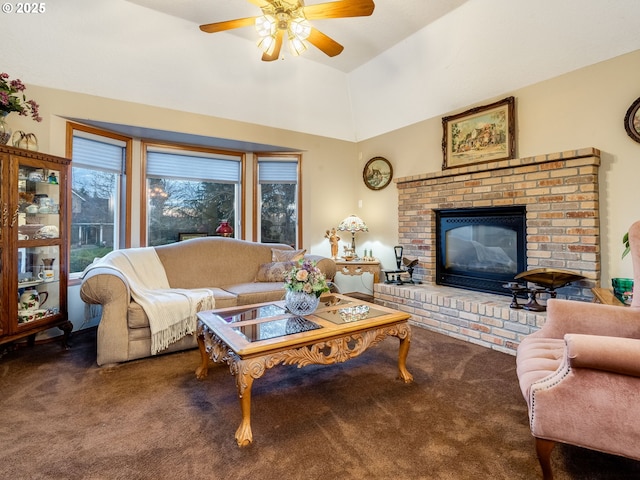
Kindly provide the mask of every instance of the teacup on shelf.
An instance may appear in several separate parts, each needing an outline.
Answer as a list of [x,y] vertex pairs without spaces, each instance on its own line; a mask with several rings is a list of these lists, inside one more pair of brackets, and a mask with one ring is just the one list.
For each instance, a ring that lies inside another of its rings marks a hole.
[[46,309],[33,309],[29,310],[18,310],[18,323],[25,323],[37,320],[43,318],[46,314]]

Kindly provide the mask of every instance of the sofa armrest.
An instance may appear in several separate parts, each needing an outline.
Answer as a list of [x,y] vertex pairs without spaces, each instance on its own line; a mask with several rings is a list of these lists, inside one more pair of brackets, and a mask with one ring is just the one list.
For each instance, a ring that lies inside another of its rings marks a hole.
[[[626,345],[620,348],[630,354],[622,365],[615,365],[615,354],[610,350],[611,344],[600,352],[605,358],[596,358],[600,355],[596,352],[592,357],[584,356],[584,348],[592,349],[594,343],[609,342],[602,337],[577,336],[569,340],[562,363],[554,374],[531,384],[528,402],[531,431],[534,437],[567,443],[583,447],[635,458],[637,454],[637,441],[640,424],[636,421],[640,416],[640,403],[637,399],[637,393],[640,389],[640,376],[634,374],[612,373],[613,369],[626,370],[633,354],[628,350],[632,343],[637,344],[638,340],[628,339],[614,339],[610,342],[623,341]],[[578,353],[576,358],[569,357]]]
[[606,371],[626,375],[640,376],[640,339],[614,337],[597,335],[567,334],[565,336],[567,363],[573,368],[585,368]]
[[80,290],[80,297],[85,303],[102,305],[102,313],[97,332],[98,339],[97,360],[98,365],[124,362],[128,360],[129,346],[127,314],[130,301],[130,292],[126,281],[118,271],[108,268],[96,268],[91,270],[84,276]]
[[541,330],[531,335],[539,337],[545,337],[561,339],[568,333],[572,333],[634,338],[640,338],[640,308],[616,306],[560,299],[549,299],[547,303],[547,319]]
[[110,302],[123,297],[130,297],[130,293],[128,283],[123,274],[117,270],[107,267],[98,267],[90,270],[83,276],[80,294],[83,301],[90,304],[97,304],[104,305]]
[[330,258],[318,255],[307,254],[303,258],[311,260],[315,262],[317,266],[325,276],[328,281],[332,281],[335,277],[337,267],[334,260]]

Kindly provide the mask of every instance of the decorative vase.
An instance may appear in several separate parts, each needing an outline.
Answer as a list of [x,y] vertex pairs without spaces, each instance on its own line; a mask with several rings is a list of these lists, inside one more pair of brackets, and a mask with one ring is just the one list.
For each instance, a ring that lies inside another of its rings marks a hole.
[[290,312],[296,315],[307,315],[313,313],[319,305],[319,298],[313,294],[309,294],[304,292],[292,291],[287,291],[285,298],[285,305]]
[[36,135],[32,133],[26,133],[23,131],[19,130],[14,132],[12,138],[12,142],[14,147],[33,151],[38,151],[38,141]]
[[629,303],[633,295],[634,280],[630,278],[612,278],[612,285],[615,296],[623,303]]
[[10,127],[6,122],[6,118],[9,112],[0,112],[0,145],[7,145],[11,137],[12,131]]

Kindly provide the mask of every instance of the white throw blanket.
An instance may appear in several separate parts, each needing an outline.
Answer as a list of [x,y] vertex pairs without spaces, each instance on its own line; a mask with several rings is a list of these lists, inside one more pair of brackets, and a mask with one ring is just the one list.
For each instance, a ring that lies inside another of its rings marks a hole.
[[213,309],[215,305],[213,291],[209,289],[182,289],[170,288],[163,265],[153,247],[143,247],[114,251],[95,261],[85,269],[83,276],[92,269],[98,267],[111,268],[121,273],[127,280],[131,298],[143,308],[149,320],[151,335],[151,354],[154,355],[188,334],[193,334],[196,329],[197,311]]

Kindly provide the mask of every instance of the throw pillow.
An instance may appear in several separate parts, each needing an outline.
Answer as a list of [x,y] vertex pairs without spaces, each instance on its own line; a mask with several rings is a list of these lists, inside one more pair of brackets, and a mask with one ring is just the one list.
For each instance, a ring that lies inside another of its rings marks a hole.
[[280,262],[297,261],[303,258],[304,254],[306,253],[306,249],[296,250],[286,250],[272,249],[272,262]]
[[288,272],[298,263],[290,260],[289,262],[273,262],[260,265],[259,269],[256,276],[256,282],[284,282],[285,274]]

